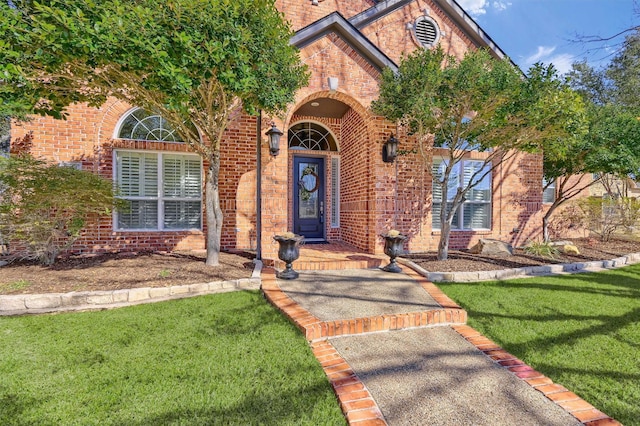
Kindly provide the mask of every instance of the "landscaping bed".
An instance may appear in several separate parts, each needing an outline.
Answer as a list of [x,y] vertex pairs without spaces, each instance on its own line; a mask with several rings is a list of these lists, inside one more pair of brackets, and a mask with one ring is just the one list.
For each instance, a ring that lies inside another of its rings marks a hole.
[[242,253],[220,253],[220,266],[215,268],[204,265],[205,254],[199,252],[175,253],[133,253],[107,254],[92,256],[80,256],[63,259],[51,266],[43,266],[27,261],[11,263],[0,268],[0,294],[62,293],[76,291],[116,290],[129,288],[160,287],[234,280],[251,277],[254,268],[253,255]]
[[567,254],[560,254],[552,258],[537,256],[525,253],[523,249],[514,249],[514,256],[496,256],[473,254],[463,251],[451,250],[447,260],[438,261],[436,252],[412,254],[403,256],[428,271],[435,272],[460,272],[489,271],[512,268],[516,268],[549,264],[558,264],[607,260],[633,253],[640,252],[640,242],[627,240],[612,240],[608,242],[584,238],[570,240],[580,251],[579,255]]

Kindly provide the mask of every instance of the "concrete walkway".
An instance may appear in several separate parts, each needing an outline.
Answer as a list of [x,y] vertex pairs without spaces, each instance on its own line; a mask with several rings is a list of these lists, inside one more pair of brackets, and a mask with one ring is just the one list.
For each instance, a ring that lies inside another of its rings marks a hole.
[[413,270],[404,265],[402,274],[387,273],[378,269],[318,271],[301,272],[299,280],[276,280],[274,269],[264,269],[262,275],[262,286],[265,296],[297,325],[306,337],[331,382],[349,423],[355,425],[521,425],[613,425],[618,423],[574,394],[525,364],[473,329],[466,325],[466,313],[430,282]]

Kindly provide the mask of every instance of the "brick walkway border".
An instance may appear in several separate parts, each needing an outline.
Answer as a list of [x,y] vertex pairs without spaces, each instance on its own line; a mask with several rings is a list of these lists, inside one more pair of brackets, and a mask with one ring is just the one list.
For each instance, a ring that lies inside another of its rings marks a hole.
[[521,379],[571,414],[585,425],[590,426],[621,425],[621,424],[582,399],[577,395],[558,384],[554,384],[552,380],[509,353],[474,329],[466,325],[454,325],[451,327],[470,343],[492,360]]
[[443,308],[438,310],[401,314],[393,314],[345,320],[322,321],[303,308],[283,292],[278,285],[274,268],[265,268],[262,272],[262,290],[265,298],[288,317],[301,331],[310,344],[312,350],[324,370],[337,397],[341,408],[349,424],[359,426],[387,425],[380,409],[367,388],[350,366],[328,340],[329,337],[433,326],[450,326],[471,344],[496,363],[522,380],[573,416],[586,426],[621,426],[621,424],[579,397],[510,354],[474,329],[466,325],[467,313],[425,277],[405,264],[402,268],[404,273],[417,281],[422,287]]

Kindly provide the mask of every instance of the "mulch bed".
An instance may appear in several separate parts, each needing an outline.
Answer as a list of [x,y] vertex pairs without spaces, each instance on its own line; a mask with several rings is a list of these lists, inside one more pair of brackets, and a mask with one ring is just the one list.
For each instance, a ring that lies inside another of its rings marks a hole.
[[570,239],[580,250],[580,255],[561,254],[552,259],[527,254],[521,249],[515,249],[513,256],[492,256],[471,254],[466,251],[453,250],[449,252],[449,259],[438,262],[436,253],[412,254],[404,256],[428,271],[435,272],[460,272],[487,271],[550,264],[585,262],[599,260],[606,260],[632,253],[640,252],[640,241],[614,240],[607,242],[590,239]]
[[175,253],[127,253],[72,257],[60,260],[48,268],[31,262],[14,262],[0,268],[0,294],[10,294],[61,293],[75,291],[117,290],[126,288],[159,287],[232,280],[251,277],[254,267],[252,254],[220,252],[220,267],[211,267],[204,265],[205,254],[197,252]]
[[[214,268],[204,265],[204,253],[192,252],[185,253],[175,252],[171,253],[128,253],[73,257],[61,260],[49,267],[41,266],[32,262],[14,262],[0,268],[0,294],[61,293],[75,291],[115,290],[127,288],[158,287],[250,278],[254,267],[252,260],[254,256],[249,253],[220,253],[220,267]],[[438,261],[435,253],[413,254],[404,256],[430,272],[450,272],[485,271],[557,263],[567,263],[609,259],[640,251],[640,242],[618,240],[603,242],[590,239],[575,239],[571,241],[581,250],[579,255],[561,255],[553,259],[532,256],[517,249],[512,257],[476,255],[463,251],[451,250],[447,260]]]

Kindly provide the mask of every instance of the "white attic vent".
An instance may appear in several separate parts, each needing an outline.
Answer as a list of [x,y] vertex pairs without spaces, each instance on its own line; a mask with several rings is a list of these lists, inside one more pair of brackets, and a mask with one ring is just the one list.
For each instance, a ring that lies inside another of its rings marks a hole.
[[417,18],[414,25],[414,33],[415,37],[419,44],[426,48],[433,47],[438,41],[440,37],[440,31],[436,22],[431,18],[427,16],[422,16]]

